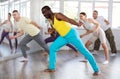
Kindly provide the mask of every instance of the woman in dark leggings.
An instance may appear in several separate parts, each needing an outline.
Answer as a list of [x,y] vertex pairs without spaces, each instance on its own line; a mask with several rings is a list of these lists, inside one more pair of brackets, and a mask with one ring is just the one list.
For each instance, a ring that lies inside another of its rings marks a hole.
[[[0,26],[3,26],[3,30],[1,35],[0,44],[2,43],[5,37],[6,37],[9,42],[10,47],[11,49],[12,54],[13,53],[13,49],[11,39],[9,37],[9,33],[12,32],[13,32],[13,28],[12,23],[10,19],[11,19],[11,13],[8,13],[8,19],[4,21],[4,22],[0,24]],[[15,39],[15,47],[17,50],[17,39]],[[14,32],[14,35],[18,34],[16,33],[18,32]]]
[[[58,32],[57,32],[52,28],[48,28],[48,32],[45,32],[45,34],[50,34],[50,37],[46,38],[45,41],[46,44],[52,42],[56,40],[59,35]],[[79,53],[75,47],[70,44],[65,45],[67,46],[74,50],[75,52],[75,56],[77,57]]]

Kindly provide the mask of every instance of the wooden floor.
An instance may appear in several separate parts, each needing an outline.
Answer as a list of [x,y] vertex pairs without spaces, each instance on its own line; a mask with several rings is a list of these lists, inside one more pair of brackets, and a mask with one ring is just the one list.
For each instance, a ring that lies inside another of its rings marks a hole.
[[102,63],[104,59],[104,55],[103,52],[99,52],[99,54],[98,55],[94,55],[97,62],[100,67],[101,71],[101,74],[98,76],[94,76],[92,75],[93,71],[90,66],[89,63],[85,63],[81,62],[79,62],[85,58],[80,54],[79,57],[75,57],[74,52],[72,51],[66,50],[64,51],[60,51],[57,56],[57,68],[55,73],[49,73],[42,71],[45,69],[46,69],[48,65],[47,58],[42,55],[41,51],[29,54],[28,53],[28,57],[29,61],[26,63],[20,62],[20,59],[21,57],[5,61],[1,62],[0,65],[0,79],[120,79],[120,53],[118,53],[116,57],[110,57],[110,63],[107,65],[103,65]]

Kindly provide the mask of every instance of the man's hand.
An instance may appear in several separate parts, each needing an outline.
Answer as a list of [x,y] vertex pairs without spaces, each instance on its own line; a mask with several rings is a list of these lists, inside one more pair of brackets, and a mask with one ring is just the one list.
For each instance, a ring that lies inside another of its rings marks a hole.
[[44,28],[40,26],[39,25],[39,29],[42,30]]
[[45,32],[46,35],[50,33],[46,32]]
[[83,24],[80,20],[79,22],[79,26],[83,25]]
[[86,35],[80,35],[80,38],[82,38]]

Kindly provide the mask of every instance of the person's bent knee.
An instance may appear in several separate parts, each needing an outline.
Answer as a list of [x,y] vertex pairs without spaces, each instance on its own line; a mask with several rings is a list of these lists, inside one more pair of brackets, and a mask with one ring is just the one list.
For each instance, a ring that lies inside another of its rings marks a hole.
[[23,46],[26,46],[26,44],[22,43],[21,41],[19,45],[21,46],[19,47]]
[[102,43],[102,47],[105,49],[107,49],[106,43]]

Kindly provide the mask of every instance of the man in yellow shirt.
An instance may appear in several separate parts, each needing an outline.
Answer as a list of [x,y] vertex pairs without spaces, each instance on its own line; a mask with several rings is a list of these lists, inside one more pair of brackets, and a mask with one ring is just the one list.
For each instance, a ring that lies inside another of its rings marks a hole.
[[26,17],[21,17],[18,11],[16,10],[14,10],[13,13],[13,17],[16,22],[17,26],[19,31],[18,31],[17,35],[9,37],[12,39],[18,38],[19,37],[23,35],[24,33],[24,31],[27,35],[22,39],[20,43],[20,47],[22,51],[24,57],[22,61],[29,61],[27,60],[27,56],[26,52],[27,46],[26,47],[27,43],[28,43],[33,40],[35,40],[40,46],[41,44],[41,48],[42,46],[48,54],[49,53],[49,49],[47,45],[43,39],[42,35],[40,33],[41,26],[38,25],[38,24],[31,20]]
[[98,65],[97,65],[95,60],[93,56],[87,49],[82,42],[77,31],[75,31],[77,30],[73,28],[69,25],[72,24],[79,26],[82,25],[78,23],[72,19],[71,19],[67,17],[61,13],[53,13],[49,6],[44,6],[42,9],[42,13],[46,19],[47,18],[50,21],[51,25],[60,35],[51,45],[50,48],[50,53],[49,57],[50,55],[49,59],[50,57],[49,61],[50,59],[49,64],[49,68],[44,71],[49,72],[55,72],[56,64],[56,54],[59,49],[63,46],[69,43],[70,43],[75,46],[78,50],[80,52],[86,57],[84,58],[87,58],[94,71],[93,75],[98,75],[99,73],[99,69]]

